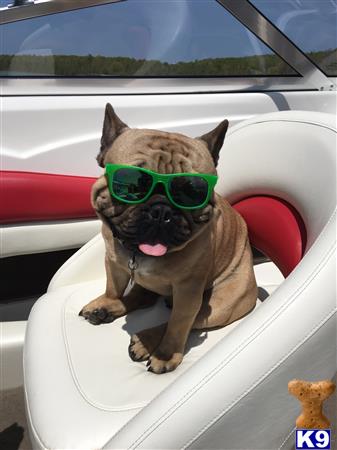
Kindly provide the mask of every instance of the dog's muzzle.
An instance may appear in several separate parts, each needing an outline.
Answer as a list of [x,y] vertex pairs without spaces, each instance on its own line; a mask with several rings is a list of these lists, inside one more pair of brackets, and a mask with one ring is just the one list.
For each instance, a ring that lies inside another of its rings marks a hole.
[[176,240],[180,233],[180,229],[182,225],[182,213],[178,210],[170,205],[165,198],[160,198],[156,199],[151,199],[148,203],[143,206],[138,226],[137,239],[139,243],[145,242],[151,244],[161,243],[168,246],[177,245]]
[[153,222],[161,226],[162,224],[166,224],[170,223],[173,217],[173,213],[172,208],[164,203],[156,203],[150,207],[149,214]]

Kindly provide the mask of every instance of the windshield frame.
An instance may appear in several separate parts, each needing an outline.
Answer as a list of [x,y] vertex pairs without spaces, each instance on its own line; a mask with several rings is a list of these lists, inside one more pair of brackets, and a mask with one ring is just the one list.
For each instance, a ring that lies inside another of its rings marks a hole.
[[[336,90],[336,77],[327,77],[319,67],[313,62],[281,31],[248,0],[215,0],[263,43],[295,70],[300,75],[270,76],[253,76],[177,77],[173,78],[139,77],[135,78],[121,77],[92,78],[88,77],[52,77],[34,76],[22,78],[6,77],[0,77],[0,86],[3,96],[24,95],[84,95],[100,95],[151,94],[208,93],[239,92],[251,92],[296,91],[314,90],[321,91],[328,90],[332,91]],[[117,0],[101,1],[101,3],[113,3]]]

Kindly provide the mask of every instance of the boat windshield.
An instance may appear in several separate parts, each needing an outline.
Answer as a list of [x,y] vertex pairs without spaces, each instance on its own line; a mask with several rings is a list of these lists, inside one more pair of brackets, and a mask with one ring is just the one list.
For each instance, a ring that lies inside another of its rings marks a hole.
[[331,0],[250,0],[253,5],[287,36],[291,40],[328,76],[337,76],[337,0]]

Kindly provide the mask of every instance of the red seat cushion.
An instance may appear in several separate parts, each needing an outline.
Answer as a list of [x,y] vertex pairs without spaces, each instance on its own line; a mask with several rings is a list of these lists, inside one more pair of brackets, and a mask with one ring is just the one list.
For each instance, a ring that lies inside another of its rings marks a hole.
[[[95,178],[38,173],[6,171],[0,172],[1,182],[0,223],[9,223],[87,218],[96,217],[90,203],[90,191]],[[276,264],[285,276],[289,274],[302,258],[306,242],[306,236],[304,224],[296,210],[286,202],[278,198],[266,196],[255,196],[244,199],[233,205],[236,210],[243,216],[248,225],[250,240],[252,245],[265,254]]]
[[278,198],[266,196],[253,196],[240,201],[232,206],[242,215],[248,226],[250,241],[252,245],[271,259],[278,267],[285,277],[293,270],[300,261],[304,253],[306,242],[306,234],[303,222],[297,211],[288,203]]
[[91,188],[96,179],[94,178],[53,174],[7,171],[1,171],[0,176],[1,199],[0,206],[0,223],[14,223],[36,221],[45,221],[96,217],[95,213],[90,203],[90,194]]

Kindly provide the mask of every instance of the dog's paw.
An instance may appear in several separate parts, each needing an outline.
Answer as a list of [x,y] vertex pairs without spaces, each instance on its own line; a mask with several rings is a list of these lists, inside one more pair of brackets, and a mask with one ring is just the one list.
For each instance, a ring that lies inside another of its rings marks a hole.
[[109,191],[106,177],[103,175],[96,180],[92,187],[92,201],[94,208],[98,211],[102,211],[111,206],[112,204],[111,196],[109,193]]
[[79,315],[82,316],[92,324],[94,325],[98,325],[104,323],[108,323],[112,322],[115,318],[115,316],[105,308],[97,308],[91,311],[92,310],[85,310],[84,308],[80,311]]
[[143,361],[147,360],[154,351],[158,348],[160,344],[166,329],[166,323],[147,329],[142,330],[131,336],[129,348],[129,355],[132,360],[137,361]]
[[167,359],[162,359],[154,355],[150,356],[148,360],[147,367],[148,365],[148,371],[156,374],[161,374],[165,373],[170,372],[176,369],[178,365],[182,362],[183,358],[183,354],[181,353],[174,353],[170,359],[166,360]]
[[109,323],[118,317],[122,316],[126,312],[125,307],[121,301],[117,299],[115,300],[102,295],[88,304],[79,312],[79,316],[82,316],[92,324],[97,325],[104,323]]
[[147,360],[150,356],[150,352],[149,351],[140,340],[138,336],[135,334],[131,336],[131,338],[128,350],[130,358],[134,361],[139,362]]

